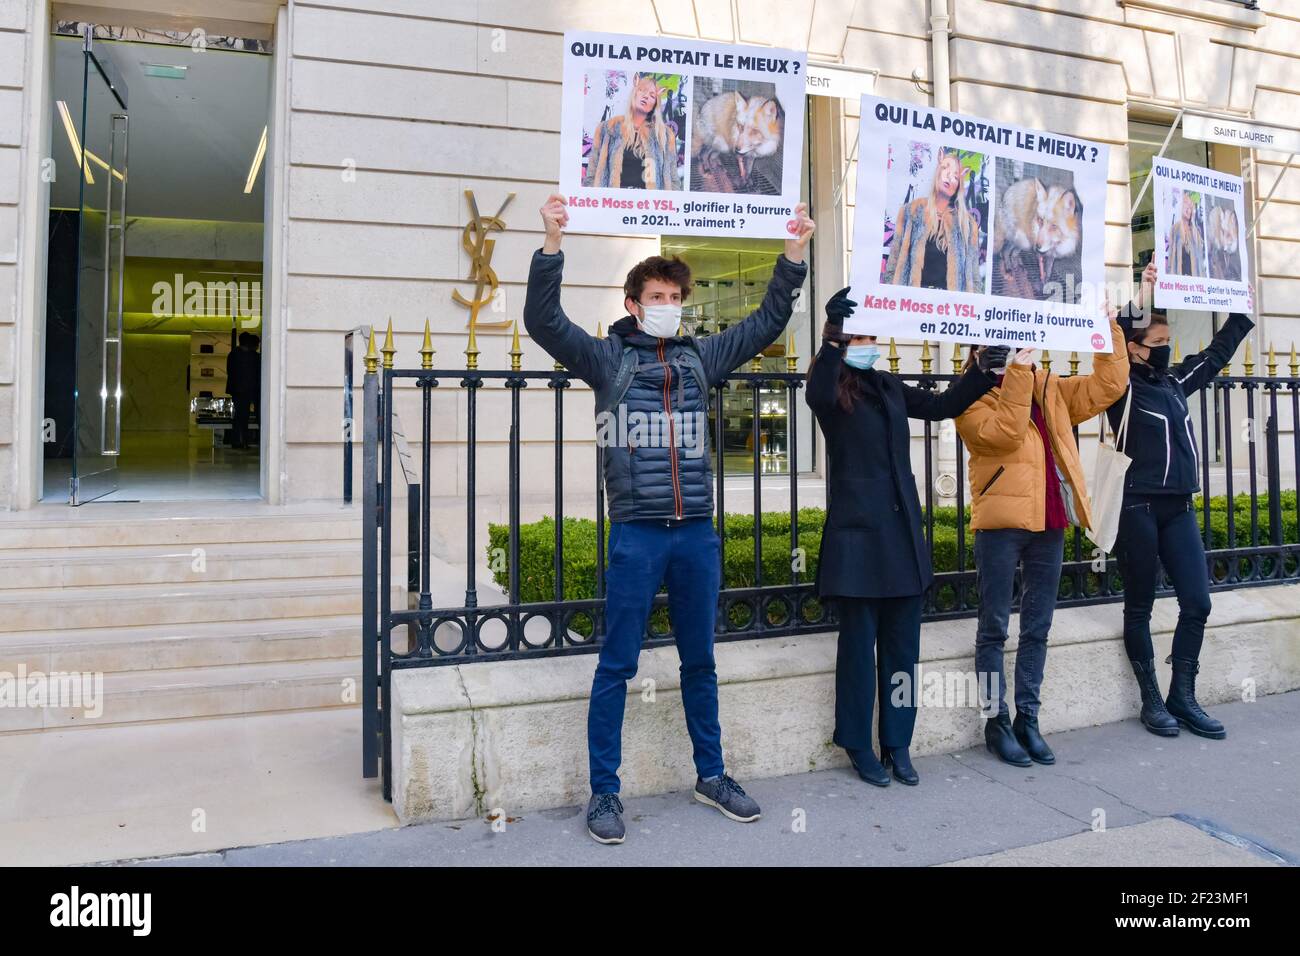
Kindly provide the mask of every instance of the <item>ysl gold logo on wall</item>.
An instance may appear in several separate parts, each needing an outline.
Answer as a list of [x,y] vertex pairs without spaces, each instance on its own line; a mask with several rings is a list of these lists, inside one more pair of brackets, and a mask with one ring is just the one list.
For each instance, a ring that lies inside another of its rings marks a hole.
[[462,246],[471,260],[468,280],[475,283],[473,295],[467,298],[458,290],[453,290],[452,297],[455,302],[469,309],[468,328],[504,328],[510,325],[509,318],[483,325],[478,322],[478,313],[484,304],[492,301],[499,287],[499,282],[491,263],[495,240],[488,237],[491,231],[505,231],[505,221],[500,217],[516,194],[512,192],[508,194],[495,215],[481,216],[473,190],[466,190],[465,195],[470,206],[471,218],[464,228],[462,238]]

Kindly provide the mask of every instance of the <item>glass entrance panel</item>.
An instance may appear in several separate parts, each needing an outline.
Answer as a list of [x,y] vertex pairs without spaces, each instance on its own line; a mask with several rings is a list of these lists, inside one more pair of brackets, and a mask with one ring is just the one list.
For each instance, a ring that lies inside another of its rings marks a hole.
[[80,181],[75,360],[76,365],[71,504],[78,505],[116,491],[120,435],[122,307],[127,171],[128,120],[122,91],[116,83],[111,63],[88,47],[83,53],[83,95],[74,150],[78,153]]

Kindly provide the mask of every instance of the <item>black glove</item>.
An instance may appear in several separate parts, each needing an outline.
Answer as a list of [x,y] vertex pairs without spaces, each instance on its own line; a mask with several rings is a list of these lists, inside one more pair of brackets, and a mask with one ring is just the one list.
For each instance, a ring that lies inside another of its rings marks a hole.
[[843,343],[849,341],[851,337],[845,334],[842,328],[844,319],[852,315],[855,308],[854,301],[849,297],[850,287],[845,287],[830,298],[825,306],[826,318],[822,334],[823,341],[838,343]]
[[977,352],[977,364],[980,370],[988,374],[993,374],[995,369],[1005,367],[1008,361],[1010,352],[1010,346],[1000,345],[998,346],[987,346],[980,348]]

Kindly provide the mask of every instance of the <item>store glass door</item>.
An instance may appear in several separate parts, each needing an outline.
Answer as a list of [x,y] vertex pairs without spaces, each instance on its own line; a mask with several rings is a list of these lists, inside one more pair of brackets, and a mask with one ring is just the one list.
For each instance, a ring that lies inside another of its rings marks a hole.
[[83,51],[82,100],[78,124],[80,189],[75,347],[75,391],[70,504],[79,505],[111,493],[117,488],[117,464],[120,451],[120,418],[123,321],[123,282],[127,171],[128,123],[126,93],[106,49],[95,49],[88,33]]

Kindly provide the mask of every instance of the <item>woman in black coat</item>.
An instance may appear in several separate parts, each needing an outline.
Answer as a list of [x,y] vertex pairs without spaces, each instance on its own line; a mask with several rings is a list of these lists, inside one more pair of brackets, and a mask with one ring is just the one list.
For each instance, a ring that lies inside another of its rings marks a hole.
[[[996,380],[993,369],[1006,364],[1007,347],[982,349],[977,362],[943,394],[907,385],[890,373],[872,367],[879,355],[874,336],[849,336],[842,332],[843,321],[855,308],[844,288],[827,303],[822,347],[809,369],[806,396],[826,438],[829,479],[828,515],[823,531],[817,577],[818,595],[836,599],[840,626],[837,655],[835,743],[845,749],[861,778],[880,787],[889,785],[888,763],[899,781],[913,786],[920,781],[908,754],[914,726],[922,599],[933,578],[929,556],[922,534],[922,514],[910,457],[910,417],[933,421],[956,417],[992,387]],[[872,750],[872,714],[878,689],[881,706],[878,760]],[[891,687],[905,673],[903,703],[894,702]]]

